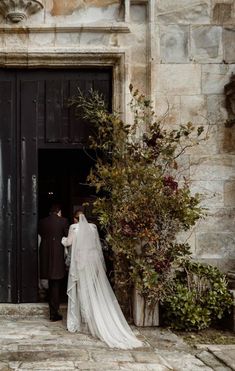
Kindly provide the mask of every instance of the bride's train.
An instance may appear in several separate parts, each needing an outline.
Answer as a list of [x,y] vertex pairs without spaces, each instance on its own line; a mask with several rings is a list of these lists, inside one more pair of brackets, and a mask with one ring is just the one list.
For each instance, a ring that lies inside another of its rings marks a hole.
[[68,298],[67,329],[71,332],[81,331],[85,322],[89,330],[92,335],[99,338],[112,348],[129,349],[143,346],[141,341],[136,338],[128,324],[121,310],[107,277],[105,270],[105,265],[101,246],[96,225],[88,223],[84,215],[80,214],[79,223],[71,226],[68,238],[63,238],[63,244],[67,246],[72,244],[71,259],[68,281],[68,286],[67,290]]

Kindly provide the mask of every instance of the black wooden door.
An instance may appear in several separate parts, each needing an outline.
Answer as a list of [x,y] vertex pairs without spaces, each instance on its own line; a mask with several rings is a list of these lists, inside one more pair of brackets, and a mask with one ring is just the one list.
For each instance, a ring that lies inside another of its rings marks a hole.
[[0,70],[0,302],[37,302],[38,272],[37,217],[38,203],[37,177],[38,173],[37,164],[38,149],[57,149],[80,148],[86,147],[90,129],[89,124],[75,117],[74,110],[68,107],[68,100],[76,91],[77,87],[86,92],[92,88],[101,92],[111,108],[112,86],[112,71],[108,69],[81,69],[74,70]]

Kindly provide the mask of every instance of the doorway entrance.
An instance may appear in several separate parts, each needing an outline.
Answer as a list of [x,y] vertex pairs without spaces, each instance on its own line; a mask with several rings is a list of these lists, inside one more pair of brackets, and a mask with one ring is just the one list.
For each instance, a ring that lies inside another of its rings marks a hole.
[[[38,149],[38,219],[44,218],[48,215],[50,208],[53,203],[57,203],[61,205],[62,209],[62,215],[69,221],[69,225],[73,223],[73,214],[77,207],[81,205],[85,202],[89,204],[86,210],[86,214],[89,220],[94,218],[92,211],[92,203],[95,198],[95,190],[90,187],[87,183],[86,180],[91,168],[95,165],[95,160],[91,151],[82,149],[70,149]],[[67,287],[67,274],[63,280],[61,295],[61,302],[67,302],[67,297],[66,293]],[[47,292],[42,287],[39,289],[38,300],[44,302],[47,298]]]
[[38,154],[38,218],[40,219],[48,215],[49,210],[52,203],[59,203],[62,208],[62,213],[72,224],[72,215],[77,206],[87,202],[91,204],[95,197],[95,191],[87,184],[86,179],[91,169],[95,163],[95,159],[89,150],[77,149],[39,149]]
[[89,147],[88,140],[92,127],[88,122],[77,117],[75,111],[68,104],[69,98],[76,94],[78,86],[85,95],[92,89],[101,92],[110,110],[112,106],[112,68],[98,68],[36,69],[0,69],[0,114],[1,118],[0,133],[0,268],[0,302],[18,303],[31,302],[36,302],[38,298],[38,252],[37,231],[38,219],[47,215],[50,201],[55,198],[62,203],[64,216],[71,218],[74,208],[92,196],[88,187],[84,184],[86,176],[92,164],[90,157],[86,155]]

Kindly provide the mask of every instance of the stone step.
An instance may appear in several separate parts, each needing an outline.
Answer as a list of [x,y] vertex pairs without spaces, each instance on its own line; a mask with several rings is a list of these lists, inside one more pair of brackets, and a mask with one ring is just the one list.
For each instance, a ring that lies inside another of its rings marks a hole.
[[28,361],[24,362],[19,361],[5,362],[0,362],[0,371],[20,370],[55,371],[59,370],[64,371],[82,370],[84,371],[88,370],[101,371],[151,371],[170,371],[166,366],[154,363],[145,364],[143,363],[134,364],[126,362],[121,362],[117,364],[116,362],[104,362],[98,363],[94,361],[85,361],[55,360],[46,360],[43,362],[32,362]]
[[[48,305],[47,303],[24,303],[16,304],[0,303],[0,318],[4,317],[8,318],[20,317],[22,318],[33,317],[48,318],[49,314],[49,310]],[[67,309],[67,304],[63,304],[60,306],[60,310],[62,313],[66,313]]]

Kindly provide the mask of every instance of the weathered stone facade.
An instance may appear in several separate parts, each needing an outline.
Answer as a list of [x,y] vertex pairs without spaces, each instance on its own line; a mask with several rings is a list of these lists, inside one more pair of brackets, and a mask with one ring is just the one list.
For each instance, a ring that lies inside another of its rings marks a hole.
[[234,127],[226,127],[227,112],[225,105],[224,86],[229,82],[231,74],[235,72],[235,0],[50,0],[43,0],[43,9],[15,24],[3,14],[0,19],[0,67],[9,67],[114,66],[114,84],[113,103],[115,108],[120,109],[127,120],[130,116],[128,102],[130,97],[128,87],[130,83],[150,96],[153,100],[156,112],[163,115],[168,110],[165,120],[166,124],[171,126],[190,121],[197,125],[204,125],[206,130],[209,128],[209,139],[188,153],[184,159],[185,172],[190,177],[193,191],[203,193],[203,205],[208,208],[207,215],[188,236],[194,255],[201,260],[205,260],[217,265],[226,270],[234,268],[235,262],[235,154]]

